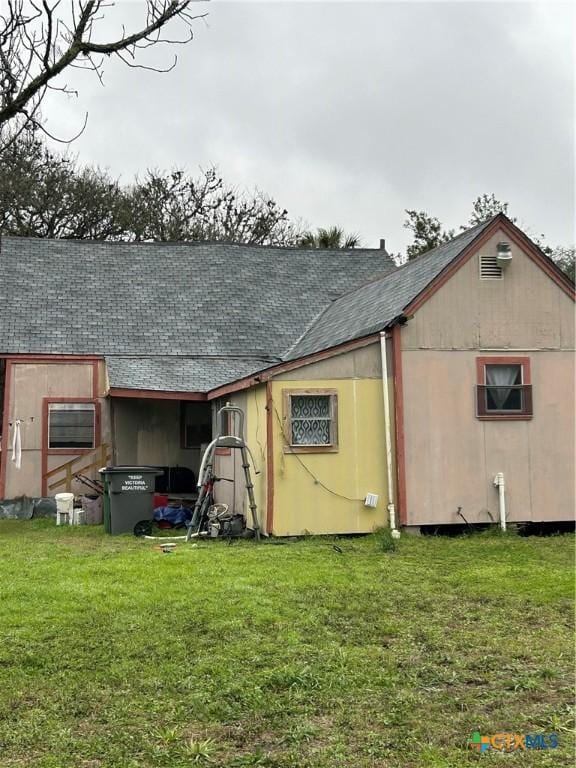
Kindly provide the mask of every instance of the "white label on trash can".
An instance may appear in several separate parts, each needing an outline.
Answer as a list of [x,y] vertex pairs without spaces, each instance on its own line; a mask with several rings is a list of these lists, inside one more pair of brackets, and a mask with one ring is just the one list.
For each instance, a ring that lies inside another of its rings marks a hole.
[[123,479],[121,489],[123,491],[147,491],[147,483],[142,475],[130,475]]

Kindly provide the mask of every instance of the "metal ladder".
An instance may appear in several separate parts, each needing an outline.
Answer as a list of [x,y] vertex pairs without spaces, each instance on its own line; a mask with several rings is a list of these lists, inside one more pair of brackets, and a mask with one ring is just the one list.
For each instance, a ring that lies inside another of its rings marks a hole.
[[[245,486],[247,491],[255,539],[260,541],[260,528],[257,515],[257,507],[254,495],[254,487],[251,476],[249,457],[257,475],[258,474],[252,454],[244,439],[244,413],[241,408],[228,404],[219,409],[217,416],[218,433],[216,437],[208,446],[202,459],[198,480],[199,494],[194,508],[192,520],[188,528],[186,540],[188,541],[194,536],[193,527],[201,525],[201,510],[207,494],[206,487],[206,481],[213,476],[214,457],[217,449],[222,447],[236,450],[240,450],[244,474]],[[233,425],[232,430],[235,434],[227,434],[229,425]]]

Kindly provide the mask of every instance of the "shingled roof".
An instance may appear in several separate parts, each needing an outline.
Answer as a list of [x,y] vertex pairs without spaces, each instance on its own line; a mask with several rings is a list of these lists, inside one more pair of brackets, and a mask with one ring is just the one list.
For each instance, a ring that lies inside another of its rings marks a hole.
[[166,391],[204,391],[271,366],[288,351],[335,298],[368,281],[396,269],[387,252],[376,249],[328,250],[293,249],[213,243],[136,244],[4,237],[0,244],[0,354],[93,354],[106,356],[111,386]]
[[450,241],[421,255],[393,272],[360,287],[333,301],[285,357],[289,359],[296,359],[382,330],[402,314],[403,310],[469,245],[487,228],[492,224],[493,218],[465,231]]
[[[112,386],[119,389],[132,389],[171,392],[206,392],[236,380],[252,375],[277,363],[278,359],[262,358],[219,358],[168,356],[149,357],[145,358],[106,356],[109,381]],[[191,391],[191,381],[195,387]]]
[[493,223],[494,218],[469,229],[453,239],[397,269],[385,251],[373,249],[329,250],[292,249],[217,243],[135,244],[2,237],[0,251],[0,354],[30,353],[93,354],[106,357],[110,387],[167,392],[206,392],[275,366],[376,333],[391,325],[411,302]]

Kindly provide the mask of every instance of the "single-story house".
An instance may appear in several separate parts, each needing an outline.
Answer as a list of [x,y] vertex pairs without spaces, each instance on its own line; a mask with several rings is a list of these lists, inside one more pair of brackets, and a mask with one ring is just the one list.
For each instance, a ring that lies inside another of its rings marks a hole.
[[[210,243],[123,243],[2,237],[0,248],[0,391],[3,400],[0,499],[48,496],[67,488],[75,472],[92,473],[105,464],[165,466],[164,489],[177,495],[191,491],[203,448],[214,435],[216,409],[230,401],[246,413],[246,435],[259,471],[254,480],[261,527],[270,536],[310,533],[363,533],[383,525],[414,527],[497,522],[504,506],[507,522],[572,520],[574,515],[574,284],[503,213],[398,268],[384,249],[316,250]],[[219,451],[217,472],[238,482],[218,484],[217,495],[240,512],[245,506],[238,451]],[[11,459],[16,428],[20,438],[19,462]]]

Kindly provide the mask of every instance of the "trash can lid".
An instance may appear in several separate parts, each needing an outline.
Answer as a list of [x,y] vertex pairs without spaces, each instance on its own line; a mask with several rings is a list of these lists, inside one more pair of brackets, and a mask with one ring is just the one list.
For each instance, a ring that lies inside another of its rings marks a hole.
[[114,466],[104,467],[98,470],[100,474],[129,474],[133,473],[142,474],[149,474],[160,475],[164,472],[155,467],[147,466],[118,465]]

